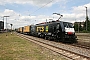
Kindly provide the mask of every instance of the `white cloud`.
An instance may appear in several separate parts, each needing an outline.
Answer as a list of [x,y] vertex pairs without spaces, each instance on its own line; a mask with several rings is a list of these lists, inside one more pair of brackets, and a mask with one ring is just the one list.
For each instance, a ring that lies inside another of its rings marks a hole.
[[[46,17],[47,18],[49,17],[44,15],[32,16],[25,16],[15,12],[15,11],[7,9],[6,9],[1,13],[0,11],[0,15],[1,17],[5,16],[9,16],[11,17],[7,17],[7,23],[9,23],[8,26],[10,29],[10,24],[13,24],[14,28],[21,27],[27,25],[28,25],[44,22],[42,21],[46,21]],[[5,21],[4,26],[6,29],[6,17],[4,17],[4,23]]]
[[62,19],[64,21],[68,21],[72,22],[79,21],[77,22],[84,21],[85,21],[86,15],[86,10],[85,6],[87,7],[88,12],[88,16],[90,19],[90,2],[89,4],[81,5],[83,6],[78,6],[72,7],[72,13],[66,13],[62,14],[64,15]]
[[[14,11],[12,10],[6,9],[2,12],[0,12],[0,15],[1,17],[6,16],[10,16],[8,17],[7,18],[7,23],[10,23],[8,25],[12,24],[16,25],[20,23],[17,22],[17,19],[19,19],[19,13],[17,13]],[[6,27],[6,17],[4,17],[4,27]]]
[[11,3],[22,4],[31,4],[37,6],[42,6],[52,1],[53,2],[48,5],[50,6],[54,3],[60,0],[4,0],[6,1],[0,0],[0,5],[4,5],[9,3],[13,4]]
[[84,7],[88,7],[87,8],[90,13],[90,3],[88,4],[86,4],[81,6],[75,7],[77,6],[73,7],[73,11],[71,12],[76,13],[85,13],[86,12],[86,8]]
[[[48,19],[53,19],[54,16],[54,20],[58,19],[60,17],[56,15],[47,16],[49,15],[45,16],[47,15],[43,15],[31,16],[27,16],[21,15],[21,14],[14,11],[15,10],[6,9],[2,12],[0,12],[0,16],[6,16],[6,15],[11,17],[8,17],[8,23],[12,23],[14,26],[14,28],[24,26],[38,23],[45,22],[47,18],[48,22],[50,20]],[[83,6],[87,6],[88,11],[88,15],[90,19],[90,3],[88,4],[86,4],[82,6],[77,6],[72,8],[72,13],[65,13],[61,14],[64,16],[60,19],[63,21],[73,22],[78,21],[85,21],[85,13],[86,15],[85,11],[85,7]],[[21,0],[19,0],[19,1],[20,1]],[[27,1],[28,0],[26,0],[26,1]],[[45,0],[43,0],[43,1],[44,1]],[[59,0],[57,0],[57,1],[58,1]],[[38,2],[37,1],[37,3],[38,3]],[[5,26],[6,26],[6,25],[5,24]]]
[[[4,0],[6,1],[0,0],[0,5],[11,4],[15,3],[18,4],[28,4],[36,6],[42,6],[46,5],[47,6],[51,6],[55,3],[57,2],[61,2],[62,0]],[[62,1],[64,2],[66,1],[66,0]]]

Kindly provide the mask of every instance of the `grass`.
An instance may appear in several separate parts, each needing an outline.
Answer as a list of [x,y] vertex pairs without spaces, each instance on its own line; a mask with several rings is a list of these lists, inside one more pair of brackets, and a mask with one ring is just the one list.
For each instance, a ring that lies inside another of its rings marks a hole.
[[59,55],[58,55],[55,53],[45,48],[31,42],[27,40],[19,38],[14,32],[12,35],[9,33],[0,33],[0,60],[67,60],[65,59]]

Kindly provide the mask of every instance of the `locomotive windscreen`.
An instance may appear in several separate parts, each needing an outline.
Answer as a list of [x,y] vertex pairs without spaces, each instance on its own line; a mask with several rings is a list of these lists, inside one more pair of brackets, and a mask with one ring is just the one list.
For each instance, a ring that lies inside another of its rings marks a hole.
[[71,28],[73,28],[73,24],[72,23],[64,22],[63,21],[64,27]]

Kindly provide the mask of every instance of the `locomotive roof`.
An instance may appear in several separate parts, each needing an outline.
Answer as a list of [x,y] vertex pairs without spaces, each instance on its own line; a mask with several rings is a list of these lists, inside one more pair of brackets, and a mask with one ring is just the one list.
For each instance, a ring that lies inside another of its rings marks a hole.
[[64,23],[62,22],[66,23],[70,23],[70,22],[58,21],[59,20],[55,21],[45,22],[37,24],[35,25],[37,26],[42,25],[46,25],[56,23]]
[[35,25],[42,25],[54,23],[58,23],[62,21],[48,21],[50,22],[45,22],[37,24]]
[[[50,22],[45,22],[37,24],[35,25],[43,25],[55,23],[65,22],[63,21],[48,21]],[[69,23],[71,22],[67,22],[65,23]]]

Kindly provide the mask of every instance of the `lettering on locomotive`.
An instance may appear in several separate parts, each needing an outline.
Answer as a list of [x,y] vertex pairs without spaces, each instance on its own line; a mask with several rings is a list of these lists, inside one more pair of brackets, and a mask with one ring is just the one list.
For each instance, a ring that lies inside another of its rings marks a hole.
[[48,32],[48,26],[46,26],[46,32]]
[[44,26],[38,26],[37,28],[37,32],[44,32]]

